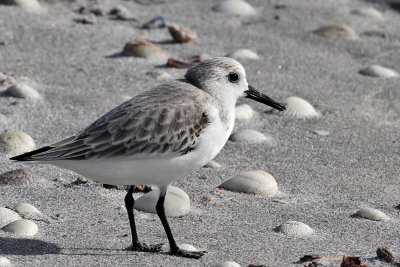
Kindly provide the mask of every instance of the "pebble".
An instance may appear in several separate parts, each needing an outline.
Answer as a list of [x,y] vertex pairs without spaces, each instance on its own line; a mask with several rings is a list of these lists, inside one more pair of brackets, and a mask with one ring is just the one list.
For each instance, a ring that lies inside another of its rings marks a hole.
[[249,16],[254,15],[257,13],[254,7],[253,7],[249,4],[243,0],[223,0],[223,1],[213,6],[212,9],[213,11],[218,12],[234,15]]
[[114,18],[120,20],[136,20],[136,19],[127,8],[121,5],[118,5],[110,10],[109,15],[110,15]]
[[158,16],[154,18],[142,25],[142,29],[153,29],[162,28],[166,27],[165,21],[163,17],[162,16]]
[[376,221],[385,221],[390,219],[386,214],[379,210],[372,208],[362,208],[358,210],[355,215],[356,215],[363,218]]
[[19,236],[33,236],[37,234],[38,230],[36,223],[30,220],[22,219],[18,220],[16,220],[8,224],[2,228],[3,231],[18,235]]
[[221,188],[231,191],[246,193],[263,195],[270,196],[278,195],[279,191],[278,186],[276,180],[269,174],[263,171],[259,170],[244,172],[237,175],[229,179],[220,185]]
[[314,129],[313,133],[320,136],[328,136],[330,133],[328,131],[324,130],[317,130],[319,129],[315,130]]
[[34,140],[27,134],[23,132],[6,132],[0,135],[0,154],[4,153],[8,155],[16,155],[28,152],[33,150],[36,146]]
[[307,225],[301,222],[295,221],[287,221],[277,227],[277,230],[282,233],[289,236],[299,237],[303,237],[308,236],[314,233],[313,229]]
[[251,119],[254,115],[255,113],[253,109],[250,105],[244,104],[240,105],[235,107],[235,119],[238,120],[247,120]]
[[378,65],[371,65],[367,67],[361,70],[360,69],[360,74],[361,74],[374,77],[387,78],[393,78],[398,77],[400,76],[399,73],[394,70]]
[[21,82],[13,85],[12,85],[6,89],[5,93],[9,96],[19,98],[32,99],[36,99],[40,98],[40,96],[38,92],[30,86],[25,83]]
[[172,79],[172,76],[168,73],[164,71],[158,70],[154,70],[156,71],[151,71],[146,73],[146,75],[148,75],[157,80],[167,80]]
[[203,166],[206,168],[221,168],[222,166],[216,162],[214,161],[210,161],[205,165]]
[[354,15],[364,16],[373,18],[379,20],[383,20],[383,16],[381,12],[372,7],[366,7],[364,8],[357,9],[351,10],[351,12],[350,13]]
[[16,212],[17,211],[24,216],[27,217],[27,216],[40,217],[42,214],[37,208],[30,204],[26,203],[19,203],[15,208]]
[[96,16],[92,14],[89,14],[83,17],[77,18],[74,19],[75,22],[83,24],[87,24],[92,25],[96,23],[97,21]]
[[5,257],[4,256],[0,256],[0,267],[10,267],[12,266],[10,260],[9,260]]
[[267,143],[272,146],[276,144],[272,137],[267,136],[262,133],[252,129],[242,129],[238,131],[231,135],[229,139],[234,142],[241,142],[250,144]]
[[10,209],[2,207],[0,207],[0,228],[9,223],[16,220],[22,219],[22,217],[16,212]]
[[305,100],[301,98],[294,96],[287,98],[285,102],[286,104],[286,110],[282,112],[278,113],[288,117],[301,118],[309,118],[318,117],[319,115],[312,105]]
[[185,28],[172,25],[167,27],[169,28],[168,29],[170,34],[175,41],[181,43],[189,42],[190,41],[197,38],[197,34]]
[[154,59],[165,60],[166,56],[164,52],[157,46],[150,42],[148,41],[140,40],[138,41],[134,41],[126,43],[123,49],[123,53],[127,56],[132,56],[150,59]]
[[226,261],[224,262],[211,265],[211,267],[242,267],[239,264],[233,261]]
[[[166,216],[171,217],[181,217],[189,213],[190,209],[190,200],[187,194],[181,189],[173,186],[169,186],[165,199],[164,205],[165,211]],[[134,208],[146,212],[156,214],[156,205],[158,200],[159,194],[159,190],[155,190],[143,195],[135,200]]]
[[350,39],[354,39],[358,37],[354,30],[349,27],[341,25],[327,25],[329,26],[325,26],[313,31],[313,33],[324,37],[328,37],[337,36],[346,37]]
[[243,59],[245,59],[256,60],[260,58],[258,55],[258,54],[251,50],[247,49],[238,49],[228,54],[227,57],[230,57],[238,60]]

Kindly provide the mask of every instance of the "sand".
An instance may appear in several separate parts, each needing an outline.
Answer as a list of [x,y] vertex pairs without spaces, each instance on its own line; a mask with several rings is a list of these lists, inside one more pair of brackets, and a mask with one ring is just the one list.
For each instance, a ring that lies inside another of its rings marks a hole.
[[[32,238],[21,238],[0,231],[0,255],[7,257],[16,266],[204,266],[229,260],[243,265],[260,264],[267,266],[303,266],[297,261],[306,254],[340,257],[319,260],[326,266],[339,266],[343,255],[362,257],[361,261],[369,266],[391,266],[376,258],[377,247],[388,247],[399,257],[400,210],[395,208],[400,202],[398,177],[400,173],[400,98],[399,79],[370,77],[359,74],[359,70],[371,64],[377,64],[400,71],[400,14],[383,1],[330,1],[326,0],[282,1],[248,0],[259,12],[255,16],[241,17],[213,12],[210,8],[219,1],[99,1],[106,12],[119,3],[129,9],[138,21],[122,21],[100,16],[93,25],[76,23],[74,19],[84,16],[75,11],[87,1],[64,1],[40,2],[44,12],[30,13],[21,7],[0,5],[0,71],[26,77],[42,97],[37,100],[0,96],[0,131],[24,131],[34,139],[38,147],[66,138],[122,102],[163,82],[145,74],[150,71],[163,70],[175,79],[184,76],[185,69],[165,68],[165,63],[139,58],[119,56],[126,42],[141,39],[153,41],[170,57],[185,60],[201,52],[214,56],[223,56],[239,48],[251,49],[260,56],[260,60],[242,60],[250,84],[279,101],[291,96],[298,96],[310,102],[322,116],[311,119],[297,119],[271,114],[263,105],[247,100],[239,101],[252,106],[257,114],[251,121],[237,121],[234,131],[247,128],[257,130],[277,140],[276,146],[229,142],[214,160],[223,166],[218,169],[204,168],[175,183],[191,197],[192,211],[186,216],[169,220],[177,242],[190,244],[209,252],[199,260],[180,258],[168,255],[167,238],[156,215],[136,212],[140,239],[148,243],[165,243],[164,253],[138,253],[124,250],[130,245],[130,232],[123,200],[126,191],[122,189],[107,189],[93,182],[82,185],[70,185],[80,175],[51,166],[25,165],[10,162],[4,154],[0,159],[0,174],[27,166],[27,185],[0,185],[0,206],[14,206],[21,202],[31,203],[43,213],[44,218],[36,221],[40,232]],[[242,171],[263,170],[275,176],[281,192],[279,196],[271,197],[213,190],[224,181]],[[141,24],[161,14],[168,23],[182,25],[197,33],[198,39],[184,44],[172,43],[167,29],[141,30]],[[287,236],[276,231],[276,227],[288,220],[302,221],[314,230],[314,234],[303,238]],[[357,33],[356,37],[322,37],[311,32],[331,24],[346,25]],[[362,207],[376,208],[390,216],[389,221],[373,221],[352,216]],[[374,6],[383,14],[383,20],[352,14],[351,10]],[[316,135],[313,130],[329,131],[327,136]],[[205,201],[205,196],[212,196],[211,202]]]

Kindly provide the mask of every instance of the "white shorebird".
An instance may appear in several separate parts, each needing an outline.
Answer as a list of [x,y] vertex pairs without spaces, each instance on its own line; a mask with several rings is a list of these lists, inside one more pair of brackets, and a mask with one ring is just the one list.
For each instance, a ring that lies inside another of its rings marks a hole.
[[165,215],[164,202],[168,184],[200,168],[215,157],[225,144],[233,128],[235,117],[235,105],[238,97],[246,97],[268,105],[279,110],[285,110],[284,106],[276,102],[249,85],[246,80],[245,71],[241,64],[230,58],[219,57],[201,62],[188,70],[183,80],[177,80],[161,85],[150,91],[140,94],[112,110],[81,131],[69,138],[42,148],[11,158],[12,160],[55,165],[78,173],[97,182],[115,185],[131,185],[125,198],[125,203],[129,218],[132,235],[132,250],[139,251],[160,252],[162,244],[151,246],[138,242],[133,210],[134,202],[132,194],[134,189],[132,185],[143,184],[157,184],[160,188],[160,195],[155,208],[169,240],[171,254],[184,257],[199,258],[203,255],[203,251],[186,251],[179,248],[174,239]]

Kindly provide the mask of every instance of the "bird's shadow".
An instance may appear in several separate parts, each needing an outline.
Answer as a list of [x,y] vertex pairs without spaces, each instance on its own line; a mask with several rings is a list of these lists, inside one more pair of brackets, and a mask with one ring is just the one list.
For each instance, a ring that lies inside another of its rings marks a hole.
[[52,243],[34,239],[19,238],[0,237],[0,255],[33,255],[56,254],[60,254],[61,248],[56,245]]

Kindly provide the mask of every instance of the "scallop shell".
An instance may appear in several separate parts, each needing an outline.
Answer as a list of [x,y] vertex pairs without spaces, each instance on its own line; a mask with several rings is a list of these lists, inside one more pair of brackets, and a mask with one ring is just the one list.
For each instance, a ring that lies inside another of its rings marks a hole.
[[284,116],[298,118],[305,118],[318,117],[319,115],[312,105],[305,100],[301,98],[294,96],[293,96],[286,99],[286,110],[280,113],[284,115]]
[[243,129],[238,131],[231,135],[229,139],[232,141],[237,142],[242,142],[252,144],[254,144],[266,142],[270,144],[270,145],[274,145],[275,143],[273,139],[255,130],[249,129]]
[[[181,189],[173,186],[169,186],[167,192],[164,203],[165,211],[166,216],[171,217],[181,217],[189,213],[190,209],[190,200],[187,194]],[[135,204],[134,205],[135,209],[154,214],[156,213],[156,206],[159,196],[159,190],[154,190],[142,196],[135,200]]]
[[360,71],[361,74],[374,77],[388,78],[392,78],[399,77],[399,73],[391,69],[378,65],[371,65],[361,70]]
[[33,236],[37,234],[38,230],[38,228],[35,222],[28,220],[24,219],[20,219],[12,222],[8,224],[2,228],[3,231],[8,232],[21,236]]
[[132,56],[150,59],[160,59],[165,60],[166,56],[164,52],[157,46],[150,42],[148,41],[140,40],[138,41],[134,41],[126,43],[123,49],[123,53],[128,56]]
[[5,257],[4,256],[0,256],[0,267],[10,267],[12,266],[10,260],[9,260]]
[[230,57],[236,59],[249,59],[256,60],[260,58],[256,53],[248,49],[239,49],[235,51],[228,54],[227,57]]
[[18,212],[24,216],[41,216],[42,214],[37,208],[30,204],[26,203],[19,203],[15,208]]
[[218,12],[235,15],[241,15],[243,16],[254,15],[256,14],[256,10],[251,5],[246,2],[242,0],[225,0],[212,7],[212,10]]
[[242,267],[239,264],[233,261],[226,261],[224,262],[211,265],[211,267]]
[[223,188],[227,190],[245,193],[256,194],[271,196],[277,195],[279,192],[278,186],[276,180],[269,174],[263,171],[259,170],[254,170],[256,171],[243,172],[232,178],[231,178],[220,185],[219,187]]
[[168,26],[168,29],[170,34],[175,41],[181,43],[187,42],[197,38],[197,34],[188,30],[188,29],[181,27],[170,25],[172,26]]
[[313,33],[324,37],[340,36],[345,37],[352,39],[358,38],[357,37],[357,35],[354,30],[349,27],[341,25],[327,25],[329,26],[325,26],[313,31]]
[[308,236],[314,233],[313,229],[307,225],[301,222],[295,221],[287,221],[280,225],[277,229],[280,232],[286,235],[298,237],[303,237]]
[[23,218],[17,213],[10,209],[2,207],[0,207],[0,227],[1,227],[13,221],[18,220]]
[[13,85],[12,85],[4,92],[9,96],[17,98],[33,99],[37,99],[41,97],[40,96],[38,92],[30,86],[25,83],[21,82],[18,83]]
[[356,213],[357,216],[367,219],[377,221],[385,221],[390,219],[386,214],[379,210],[371,208],[360,208]]
[[243,105],[236,106],[235,109],[235,119],[240,120],[247,120],[251,119],[254,115],[255,113],[251,106],[246,104],[241,104]]
[[24,153],[32,150],[36,147],[34,140],[27,134],[23,132],[6,132],[0,135],[0,153],[11,154],[15,155]]

